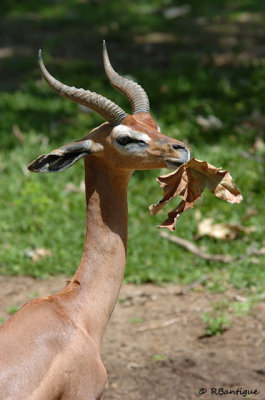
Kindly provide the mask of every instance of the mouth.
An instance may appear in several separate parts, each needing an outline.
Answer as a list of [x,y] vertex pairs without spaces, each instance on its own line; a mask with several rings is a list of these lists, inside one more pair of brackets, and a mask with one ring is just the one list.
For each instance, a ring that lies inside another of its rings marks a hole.
[[185,152],[181,154],[181,157],[177,158],[172,157],[165,160],[167,165],[167,168],[170,169],[176,169],[178,168],[185,163],[187,163],[190,159],[190,152],[186,149],[185,148]]
[[178,168],[186,162],[186,161],[182,160],[184,161],[177,159],[167,159],[166,161],[165,159],[167,166],[167,168],[170,169],[176,169]]

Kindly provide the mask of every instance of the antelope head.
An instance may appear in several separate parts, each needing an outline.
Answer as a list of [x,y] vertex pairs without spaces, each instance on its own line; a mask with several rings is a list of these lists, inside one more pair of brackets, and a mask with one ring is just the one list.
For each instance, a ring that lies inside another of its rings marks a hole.
[[59,148],[48,154],[41,155],[28,166],[29,170],[36,172],[57,172],[65,170],[81,158],[88,156],[99,157],[111,169],[125,170],[129,171],[162,168],[174,169],[189,160],[190,154],[182,142],[168,137],[161,133],[159,128],[149,113],[150,109],[148,97],[142,87],[133,81],[122,77],[112,68],[108,55],[105,43],[103,41],[103,55],[105,71],[110,83],[122,94],[128,99],[132,107],[132,115],[126,113],[116,104],[104,97],[91,91],[68,86],[58,81],[49,73],[44,65],[40,50],[39,55],[39,63],[42,75],[52,89],[60,95],[97,112],[107,121],[95,129],[88,135],[79,140]]

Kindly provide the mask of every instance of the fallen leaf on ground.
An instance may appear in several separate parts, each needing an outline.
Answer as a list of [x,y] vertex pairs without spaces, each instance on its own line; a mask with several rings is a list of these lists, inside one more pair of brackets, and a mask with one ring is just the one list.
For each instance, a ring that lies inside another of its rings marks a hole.
[[36,262],[45,257],[52,256],[52,254],[51,250],[43,248],[29,248],[25,250],[25,256],[31,259],[33,261],[31,262]]
[[79,187],[75,185],[71,182],[66,183],[65,187],[64,188],[64,189],[67,193],[74,192],[78,193],[85,192],[85,182],[83,181],[81,181]]
[[213,115],[211,115],[206,118],[200,115],[198,115],[196,119],[196,121],[204,130],[215,129],[220,129],[224,126],[223,125],[222,121]]
[[245,227],[241,225],[237,224],[219,223],[214,223],[213,218],[206,218],[198,223],[198,233],[195,238],[199,238],[203,236],[208,236],[212,237],[216,239],[227,240],[232,240],[241,232],[248,234],[255,231],[255,227],[253,226],[249,227]]
[[164,9],[162,13],[163,15],[166,19],[174,19],[187,14],[190,13],[191,9],[190,5],[187,4],[187,5],[169,7],[169,8]]
[[155,214],[171,200],[179,195],[182,199],[179,205],[172,211],[168,214],[168,218],[158,227],[164,227],[174,231],[176,222],[181,214],[194,206],[195,201],[199,199],[202,193],[206,187],[217,197],[231,203],[240,203],[242,199],[242,195],[237,188],[234,183],[231,176],[228,171],[222,171],[221,168],[217,168],[205,161],[202,161],[192,158],[189,162],[184,164],[175,171],[167,175],[161,176],[156,179],[161,187],[163,188],[164,194],[163,198],[159,203],[151,205],[149,209],[152,214]]
[[245,303],[249,300],[248,298],[240,295],[235,295],[234,298],[234,300],[238,302]]
[[257,136],[255,139],[254,143],[253,144],[250,149],[250,152],[253,153],[257,151],[261,153],[264,153],[265,151],[265,143],[262,137],[261,136]]
[[12,128],[13,134],[18,141],[19,143],[23,143],[24,142],[26,137],[25,136],[20,129],[21,128],[17,125],[19,124],[13,124]]

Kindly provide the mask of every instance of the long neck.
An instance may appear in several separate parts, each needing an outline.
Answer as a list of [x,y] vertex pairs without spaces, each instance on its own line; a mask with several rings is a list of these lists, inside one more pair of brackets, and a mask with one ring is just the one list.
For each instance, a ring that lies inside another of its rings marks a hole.
[[99,344],[106,326],[117,300],[123,278],[126,260],[127,240],[127,221],[128,217],[127,202],[127,185],[130,177],[129,173],[110,171],[102,160],[97,160],[95,156],[85,160],[85,172],[87,215],[86,236],[83,254],[80,265],[73,278],[76,282],[80,282],[78,299],[79,307],[78,312],[89,333]]

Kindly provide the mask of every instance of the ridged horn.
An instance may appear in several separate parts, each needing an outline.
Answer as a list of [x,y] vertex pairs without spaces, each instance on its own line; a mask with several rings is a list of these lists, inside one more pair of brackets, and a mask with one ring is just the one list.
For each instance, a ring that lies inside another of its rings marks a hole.
[[144,90],[140,85],[133,81],[122,77],[114,70],[110,62],[105,41],[104,39],[103,44],[103,58],[105,71],[108,78],[113,87],[116,89],[128,99],[131,104],[133,115],[141,112],[145,113],[149,113],[150,107],[148,96]]
[[117,105],[113,102],[105,97],[91,91],[68,86],[55,79],[47,70],[43,62],[41,50],[39,50],[39,64],[41,72],[43,77],[51,88],[58,94],[79,104],[81,104],[95,111],[103,117],[107,121],[113,126],[118,125],[125,118],[127,114]]

